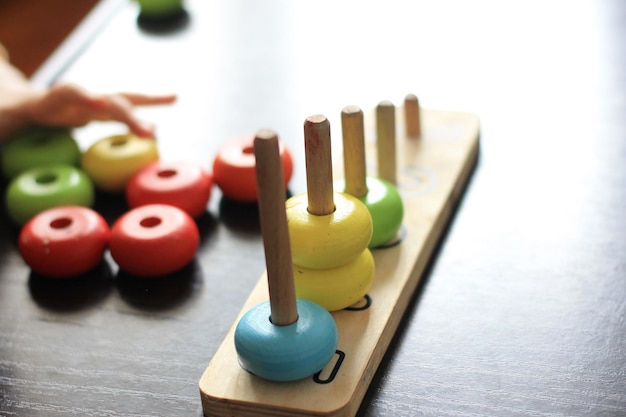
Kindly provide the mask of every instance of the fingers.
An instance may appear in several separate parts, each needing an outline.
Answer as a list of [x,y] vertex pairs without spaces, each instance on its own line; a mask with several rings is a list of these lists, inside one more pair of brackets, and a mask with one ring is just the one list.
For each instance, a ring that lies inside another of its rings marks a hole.
[[111,119],[125,123],[133,133],[140,137],[147,138],[154,138],[154,125],[138,118],[134,112],[134,106],[159,105],[173,103],[177,98],[175,94],[155,96],[133,93],[121,93],[102,97],[108,102],[104,110],[108,113],[107,116]]
[[106,97],[107,99],[106,117],[126,124],[133,133],[140,137],[149,138],[154,137],[154,125],[142,120],[135,116],[133,104],[125,95],[112,95]]
[[176,101],[177,97],[175,94],[152,96],[134,93],[120,93],[120,95],[128,100],[131,104],[140,106],[145,105],[155,105],[170,104]]
[[57,100],[68,103],[81,104],[96,108],[106,107],[106,102],[112,98],[116,99],[120,96],[127,100],[133,106],[157,105],[170,104],[176,101],[177,97],[175,94],[161,95],[148,95],[136,93],[124,93],[105,95],[99,95],[93,94],[78,85],[70,84],[60,84],[51,87],[50,92]]
[[82,126],[93,120],[104,121],[116,121],[126,124],[132,133],[145,138],[154,138],[154,128],[152,124],[138,118],[135,114],[135,106],[157,105],[173,103],[177,98],[175,94],[154,96],[134,93],[125,93],[105,95],[99,95],[93,94],[79,86],[72,84],[59,84],[52,87],[32,106],[34,115],[33,120],[48,125],[74,127]]

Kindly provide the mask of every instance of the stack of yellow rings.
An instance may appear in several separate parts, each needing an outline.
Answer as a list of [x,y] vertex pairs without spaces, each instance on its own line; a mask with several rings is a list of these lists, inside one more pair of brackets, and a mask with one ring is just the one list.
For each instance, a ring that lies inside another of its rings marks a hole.
[[370,289],[374,276],[374,261],[368,246],[372,233],[372,221],[367,207],[356,198],[344,193],[334,193],[335,209],[333,213],[322,216],[310,214],[307,210],[307,195],[302,193],[287,200],[287,209],[297,298],[302,298],[318,303],[329,311],[339,310],[357,303]]

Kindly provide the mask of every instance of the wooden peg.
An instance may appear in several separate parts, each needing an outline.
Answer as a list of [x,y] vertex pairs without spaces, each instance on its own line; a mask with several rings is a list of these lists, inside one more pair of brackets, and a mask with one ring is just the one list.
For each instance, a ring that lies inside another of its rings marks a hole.
[[330,124],[326,117],[322,115],[315,115],[307,118],[304,123],[305,152],[308,204],[308,210],[310,214],[321,216],[327,215],[333,213],[335,209],[333,198],[332,159],[331,153]]
[[362,110],[357,106],[345,106],[341,114],[344,157],[344,163],[346,192],[358,198],[364,197],[368,191],[366,183],[365,141],[364,134],[364,119]]
[[404,104],[405,120],[405,124],[407,136],[414,138],[417,138],[421,136],[421,120],[419,102],[417,96],[413,94],[408,94],[405,98]]
[[256,171],[257,177],[259,213],[264,245],[271,310],[271,320],[273,324],[282,326],[294,323],[298,318],[291,252],[285,205],[285,197],[284,177],[280,155],[277,134],[270,130],[261,130],[256,135],[254,141],[254,151],[256,159]]
[[376,108],[377,150],[377,155],[378,171],[379,177],[393,184],[397,184],[396,175],[396,140],[395,117],[395,106],[389,101],[381,101]]

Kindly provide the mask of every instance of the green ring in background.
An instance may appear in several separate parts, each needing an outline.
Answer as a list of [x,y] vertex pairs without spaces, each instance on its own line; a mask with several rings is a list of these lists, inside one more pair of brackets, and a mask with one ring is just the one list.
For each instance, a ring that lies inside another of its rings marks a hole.
[[81,153],[76,141],[68,129],[56,129],[40,127],[33,127],[19,134],[6,143],[2,153],[2,170],[5,178],[10,179],[29,169],[50,165],[60,164],[77,166],[79,162]]
[[29,219],[44,210],[54,207],[72,205],[91,207],[94,202],[94,187],[90,178],[81,170],[75,167],[67,165],[55,165],[44,167],[36,168],[23,172],[12,180],[7,188],[5,198],[8,215],[15,224],[24,225]]

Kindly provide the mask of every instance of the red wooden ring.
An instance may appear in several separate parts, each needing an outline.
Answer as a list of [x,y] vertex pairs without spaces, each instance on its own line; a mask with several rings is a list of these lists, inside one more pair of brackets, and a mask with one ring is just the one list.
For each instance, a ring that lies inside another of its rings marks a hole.
[[195,218],[201,216],[205,211],[210,198],[213,181],[212,176],[198,165],[181,161],[175,162],[156,161],[143,168],[131,178],[126,187],[126,198],[128,205],[132,208],[150,204],[166,204],[180,208]]
[[31,268],[35,272],[43,276],[53,278],[66,278],[76,276],[95,268],[101,261],[110,237],[110,231],[108,225],[101,215],[91,209],[78,206],[62,206],[46,210],[36,215],[25,224],[20,233],[18,240],[18,248],[24,260]]
[[[250,203],[257,201],[258,197],[256,178],[256,162],[253,148],[254,136],[246,136],[227,143],[220,149],[214,161],[212,169],[215,183],[219,186],[225,196],[233,200]],[[286,189],[293,171],[293,159],[291,154],[284,144],[279,143],[279,150],[283,168],[284,180]]]
[[154,277],[168,274],[180,269],[192,261],[199,245],[200,236],[197,226],[192,218],[184,211],[176,207],[162,204],[152,204],[135,208],[122,215],[114,224],[111,230],[111,237],[109,246],[111,255],[122,271],[138,277]]

